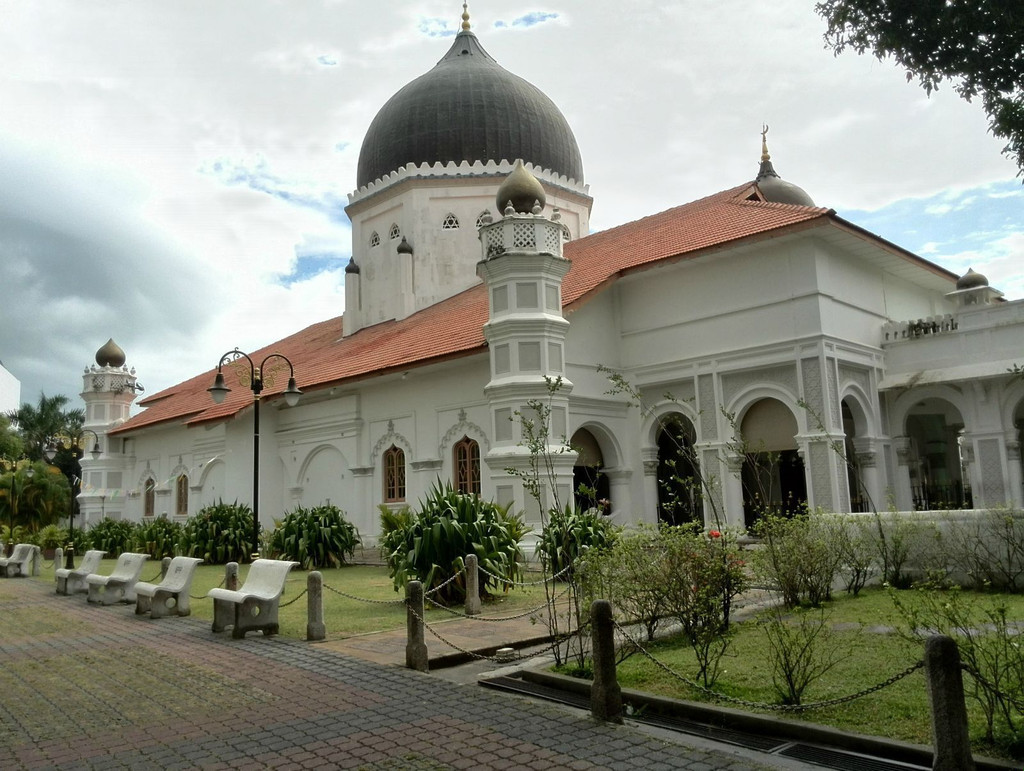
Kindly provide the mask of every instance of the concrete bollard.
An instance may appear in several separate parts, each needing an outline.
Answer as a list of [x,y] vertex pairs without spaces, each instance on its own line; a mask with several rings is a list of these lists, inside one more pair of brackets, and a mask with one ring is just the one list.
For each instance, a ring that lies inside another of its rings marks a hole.
[[54,562],[55,580],[56,578],[56,570],[62,567],[64,558],[64,550],[60,547],[56,547],[54,551]]
[[42,563],[42,552],[41,548],[37,546],[33,546],[31,567],[30,568],[30,575],[34,577],[40,576]]
[[424,638],[424,592],[422,583],[418,581],[410,581],[406,586],[407,626],[406,667],[426,673],[429,669],[427,648]]
[[925,643],[924,658],[927,687],[931,709],[934,753],[932,771],[973,771],[975,765],[971,753],[960,657],[956,642],[949,637],[936,635],[929,638]]
[[239,566],[237,562],[228,562],[225,567],[225,588],[232,591],[237,591],[239,586],[238,581],[238,572]]
[[159,577],[159,581],[162,581],[167,575],[170,565],[172,557],[163,557],[161,561],[161,568]]
[[476,555],[468,555],[465,560],[466,574],[466,587],[465,614],[469,616],[481,614],[481,605],[479,587],[479,570],[478,559]]
[[306,637],[307,641],[322,641],[326,639],[326,631],[324,621],[323,592],[323,581],[321,571],[311,571],[307,578],[307,618]]
[[617,682],[614,639],[614,627],[611,602],[605,600],[595,600],[591,607],[593,669],[593,682],[591,690],[591,711],[594,718],[621,724],[623,708],[621,690]]

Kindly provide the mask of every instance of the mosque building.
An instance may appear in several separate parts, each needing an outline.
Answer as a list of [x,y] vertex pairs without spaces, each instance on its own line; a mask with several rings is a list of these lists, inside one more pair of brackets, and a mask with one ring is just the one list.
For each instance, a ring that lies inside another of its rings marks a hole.
[[[415,505],[438,480],[521,510],[532,524],[541,517],[520,476],[530,468],[529,429],[539,403],[549,418],[548,498],[600,506],[620,523],[666,521],[745,526],[763,509],[801,506],[848,513],[892,504],[900,511],[1023,505],[1020,450],[1024,381],[1009,372],[1022,355],[1024,301],[1006,302],[981,274],[956,275],[837,216],[775,171],[764,138],[757,176],[698,200],[595,234],[588,231],[592,203],[579,147],[563,114],[537,87],[502,68],[482,47],[464,13],[462,29],[436,66],[398,91],[377,113],[361,146],[356,183],[346,210],[352,224],[352,257],[345,271],[345,312],[250,354],[262,377],[257,413],[247,360],[223,363],[224,401],[211,400],[212,370],[137,401],[137,377],[113,340],[105,344],[82,376],[87,428],[99,434],[102,454],[84,458],[81,509],[86,526],[105,516],[137,520],[163,515],[182,521],[217,500],[252,502],[255,416],[259,415],[260,515],[264,528],[296,505],[337,504],[371,544],[379,532],[379,506]],[[284,398],[291,374],[303,394],[294,407]],[[641,396],[612,387],[616,372]]]

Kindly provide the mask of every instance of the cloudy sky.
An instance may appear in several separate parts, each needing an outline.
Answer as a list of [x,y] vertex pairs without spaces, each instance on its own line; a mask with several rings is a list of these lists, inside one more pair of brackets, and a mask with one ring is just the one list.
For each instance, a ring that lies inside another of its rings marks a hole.
[[[0,265],[0,360],[22,382],[22,400],[35,402],[40,392],[75,395],[97,348],[111,336],[125,349],[149,394],[213,366],[234,345],[248,351],[343,311],[343,268],[350,253],[350,228],[343,208],[352,189],[361,140],[377,109],[399,88],[428,69],[444,54],[460,22],[461,3],[445,0],[369,2],[345,0],[0,0]],[[752,179],[757,170],[762,122],[770,124],[769,145],[778,172],[845,217],[960,274],[973,265],[1013,300],[1024,295],[1024,189],[979,105],[962,102],[948,86],[929,97],[893,64],[850,53],[835,58],[824,46],[813,0],[748,1],[563,0],[510,4],[472,1],[472,26],[485,47],[504,67],[536,84],[559,105],[576,133],[595,204],[591,227],[605,229]]]

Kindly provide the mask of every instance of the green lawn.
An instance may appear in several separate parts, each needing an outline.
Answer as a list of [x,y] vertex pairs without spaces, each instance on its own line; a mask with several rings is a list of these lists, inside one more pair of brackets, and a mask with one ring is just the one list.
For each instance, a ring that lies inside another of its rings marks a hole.
[[[832,630],[831,642],[842,654],[836,667],[807,688],[803,703],[828,700],[857,692],[883,681],[922,658],[922,647],[885,628],[899,626],[902,621],[886,591],[880,589],[863,591],[859,598],[838,595],[830,605]],[[813,710],[785,719],[804,720],[854,732],[931,745],[930,716],[923,669],[892,686],[844,705]],[[766,635],[755,618],[740,622],[715,691],[759,703],[781,703],[773,687]],[[676,698],[699,701],[709,700],[641,655],[634,655],[617,668],[620,686]],[[678,640],[664,640],[643,646],[673,671],[692,679],[698,671],[692,649]],[[1005,757],[1005,753],[984,743],[984,718],[975,701],[967,699],[973,747],[977,753]],[[1024,619],[1024,596],[1005,597],[1011,608],[1010,618]],[[965,688],[970,688],[969,679],[965,677]]]
[[[406,620],[405,605],[397,601],[404,599],[404,594],[396,593],[386,568],[378,566],[357,565],[322,570],[325,626],[331,640],[404,627]],[[282,636],[305,639],[307,615],[306,597],[285,605],[303,592],[307,583],[307,571],[293,570],[289,575],[280,612],[280,632]],[[483,614],[501,616],[512,615],[544,604],[543,586],[520,587],[484,602]],[[193,617],[213,621],[213,602],[205,596],[211,588],[221,585],[225,572],[224,566],[199,565],[190,593]],[[151,561],[143,570],[142,581],[158,582],[159,563]],[[38,580],[54,583],[54,566],[45,560]],[[439,620],[450,618],[450,614],[442,610],[432,609],[428,606],[427,613]],[[104,559],[99,573],[110,573],[117,561],[113,559]],[[239,583],[244,582],[249,566],[243,563],[239,568]],[[333,589],[361,599],[355,600],[339,595]],[[373,603],[361,602],[362,598],[377,601]],[[527,578],[527,581],[538,580],[539,576]]]

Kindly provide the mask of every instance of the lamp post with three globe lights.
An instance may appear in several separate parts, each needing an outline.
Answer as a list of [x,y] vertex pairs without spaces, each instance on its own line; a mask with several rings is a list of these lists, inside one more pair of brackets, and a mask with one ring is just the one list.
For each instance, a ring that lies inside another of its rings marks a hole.
[[231,390],[226,384],[223,372],[224,364],[235,365],[240,385],[249,387],[253,394],[254,400],[253,471],[253,491],[252,504],[253,514],[252,559],[257,559],[259,552],[259,538],[260,528],[258,508],[259,504],[259,470],[260,408],[261,394],[265,386],[273,388],[274,367],[267,368],[268,362],[279,360],[287,364],[289,371],[287,386],[283,393],[288,406],[295,406],[303,392],[297,387],[292,362],[283,354],[271,353],[266,356],[258,367],[250,356],[236,348],[222,355],[217,367],[217,372],[213,386],[207,389],[215,403],[220,404]]
[[74,569],[74,518],[76,514],[77,498],[75,488],[81,481],[80,451],[84,449],[82,443],[85,434],[92,434],[94,441],[93,448],[90,452],[94,460],[98,459],[102,452],[98,434],[90,429],[81,429],[77,436],[71,437],[61,434],[49,438],[44,446],[43,453],[47,461],[52,461],[61,447],[71,450],[73,458],[78,466],[78,475],[72,475],[70,482],[71,503],[69,511],[69,535],[67,548],[65,554],[65,568]]

